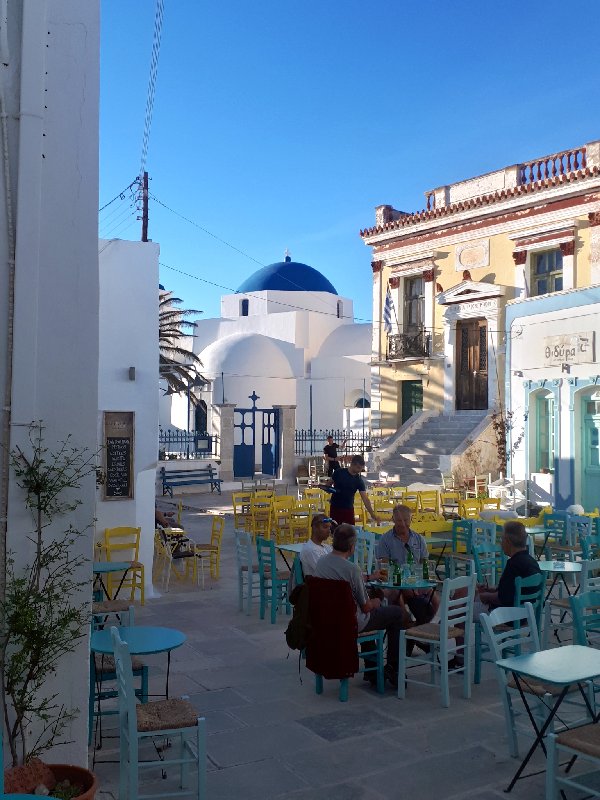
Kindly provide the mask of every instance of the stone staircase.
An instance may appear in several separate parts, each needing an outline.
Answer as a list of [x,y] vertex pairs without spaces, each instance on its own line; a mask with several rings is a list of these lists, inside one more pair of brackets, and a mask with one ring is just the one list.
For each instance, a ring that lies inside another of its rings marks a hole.
[[448,455],[455,451],[473,432],[486,416],[488,411],[461,411],[450,414],[437,415],[428,418],[423,425],[410,434],[389,457],[381,462],[379,469],[387,472],[390,477],[398,476],[402,485],[409,485],[416,482],[441,485],[440,455]]

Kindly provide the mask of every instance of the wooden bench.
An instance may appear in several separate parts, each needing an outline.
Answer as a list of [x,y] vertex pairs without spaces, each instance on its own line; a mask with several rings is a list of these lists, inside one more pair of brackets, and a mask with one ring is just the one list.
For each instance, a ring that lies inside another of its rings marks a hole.
[[219,494],[221,494],[221,480],[217,476],[211,465],[191,470],[179,470],[167,472],[163,466],[160,472],[162,480],[162,490],[163,495],[168,494],[173,498],[173,489],[180,486],[197,485],[210,485],[212,493],[216,487]]

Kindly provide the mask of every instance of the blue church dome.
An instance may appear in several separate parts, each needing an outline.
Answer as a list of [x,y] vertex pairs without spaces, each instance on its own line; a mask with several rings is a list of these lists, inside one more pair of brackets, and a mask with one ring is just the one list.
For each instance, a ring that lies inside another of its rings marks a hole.
[[246,293],[269,290],[286,291],[323,292],[338,295],[337,291],[327,278],[314,268],[305,264],[291,261],[290,256],[286,256],[285,261],[272,264],[264,267],[254,273],[243,282],[238,289],[236,293]]

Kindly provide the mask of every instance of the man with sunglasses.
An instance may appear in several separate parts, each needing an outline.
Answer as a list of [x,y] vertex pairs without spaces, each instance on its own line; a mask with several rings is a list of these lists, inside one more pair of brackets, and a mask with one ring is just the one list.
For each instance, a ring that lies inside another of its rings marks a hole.
[[300,559],[304,575],[314,575],[315,568],[318,560],[323,556],[331,552],[332,547],[324,542],[330,537],[333,520],[322,513],[318,513],[312,518],[311,525],[311,538],[305,543],[300,552]]

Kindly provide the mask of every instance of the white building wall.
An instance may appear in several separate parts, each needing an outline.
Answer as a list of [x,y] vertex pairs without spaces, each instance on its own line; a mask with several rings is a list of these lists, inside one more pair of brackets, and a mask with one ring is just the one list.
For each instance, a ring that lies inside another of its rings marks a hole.
[[[98,393],[98,441],[102,442],[103,411],[134,411],[134,497],[130,499],[103,499],[102,489],[98,492],[96,538],[101,540],[105,528],[121,526],[141,527],[140,559],[145,565],[146,593],[152,594],[152,565],[154,542],[154,514],[156,471],[158,456],[158,396],[156,390],[158,379],[158,244],[118,240],[104,241],[99,242],[100,264],[100,345]],[[135,367],[135,381],[129,378],[129,367]]]
[[[2,434],[2,444],[29,452],[27,427],[34,419],[43,421],[46,445],[53,449],[70,435],[73,446],[96,451],[98,380],[98,254],[97,247],[99,66],[99,1],[78,2],[72,0],[8,3],[7,45],[2,54],[2,63],[10,65],[3,74],[9,118],[8,158],[13,182],[13,212],[16,231],[14,330],[10,441]],[[89,640],[86,634],[66,662],[60,666],[52,690],[59,692],[60,703],[82,710],[64,734],[69,743],[51,753],[51,760],[87,764],[87,705],[89,678]],[[21,563],[32,558],[31,521],[23,506],[23,494],[11,479],[9,483],[7,545]],[[8,256],[6,214],[0,214],[2,331],[0,360],[3,364],[0,380],[6,385]],[[69,517],[70,524],[83,531],[95,516],[95,475],[88,476],[77,494],[82,503]],[[79,576],[86,584],[79,600],[86,601],[91,593],[92,530],[78,538],[78,551],[90,559]],[[46,530],[46,535],[60,535],[64,529],[64,517]],[[6,202],[4,171],[0,169],[0,194]]]

